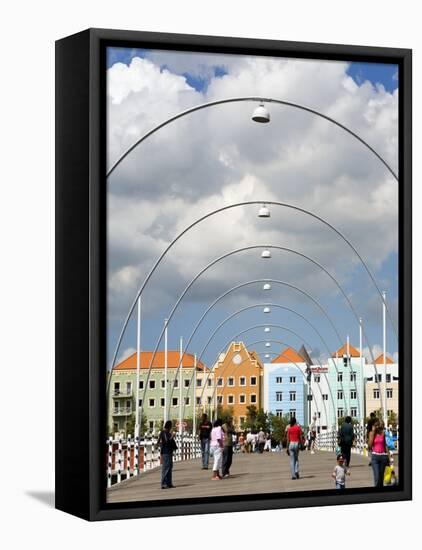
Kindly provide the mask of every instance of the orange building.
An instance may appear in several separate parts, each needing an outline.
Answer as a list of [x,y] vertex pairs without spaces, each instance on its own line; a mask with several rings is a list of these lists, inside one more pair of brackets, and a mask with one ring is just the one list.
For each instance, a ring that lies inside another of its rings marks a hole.
[[258,409],[262,407],[263,373],[263,365],[257,353],[246,348],[243,342],[232,342],[229,347],[226,353],[221,355],[219,360],[214,368],[214,383],[216,387],[216,404],[226,408],[232,407],[233,411],[233,421],[236,429],[241,429],[246,418],[247,414],[247,407],[254,404]]

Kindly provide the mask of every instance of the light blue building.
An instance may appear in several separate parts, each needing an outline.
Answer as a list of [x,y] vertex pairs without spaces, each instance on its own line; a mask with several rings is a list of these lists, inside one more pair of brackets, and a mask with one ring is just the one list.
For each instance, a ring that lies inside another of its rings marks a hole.
[[335,425],[337,419],[348,415],[360,421],[364,415],[364,407],[365,401],[363,368],[365,361],[360,355],[359,351],[350,344],[345,344],[338,349],[328,361],[328,380],[335,405],[334,409],[330,405],[331,419],[331,424]]
[[306,364],[303,358],[297,354],[297,352],[291,348],[287,348],[277,357],[270,363],[264,363],[264,379],[263,402],[264,410],[269,413],[279,416],[283,416],[287,415],[296,417],[298,423],[302,426],[309,425],[307,400],[308,398],[308,389],[305,376]]

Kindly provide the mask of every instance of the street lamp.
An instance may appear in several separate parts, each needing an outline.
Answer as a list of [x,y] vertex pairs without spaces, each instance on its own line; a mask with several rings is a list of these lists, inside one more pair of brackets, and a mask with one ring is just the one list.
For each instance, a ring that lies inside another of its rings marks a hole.
[[265,345],[265,347],[271,347],[271,343],[270,342],[266,342]]
[[271,331],[270,327],[265,327],[264,330],[264,332],[269,333]]
[[272,217],[268,208],[264,203],[259,210],[258,215],[258,217],[265,218],[267,218]]
[[266,249],[264,250],[263,250],[261,254],[261,258],[266,259],[267,259],[271,258],[271,254],[270,250]]
[[270,307],[264,307],[263,312],[264,313],[270,313],[271,311]]
[[271,288],[271,284],[267,283],[263,285],[263,290],[271,290],[272,286]]
[[264,103],[260,103],[258,107],[255,108],[251,117],[253,121],[260,123],[269,123],[270,121],[270,114],[269,112],[264,105]]

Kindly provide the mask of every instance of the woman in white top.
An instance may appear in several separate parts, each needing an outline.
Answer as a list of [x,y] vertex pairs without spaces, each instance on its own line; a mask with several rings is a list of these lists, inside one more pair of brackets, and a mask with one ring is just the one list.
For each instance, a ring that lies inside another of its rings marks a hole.
[[220,472],[222,465],[222,461],[224,441],[224,433],[222,429],[222,422],[219,418],[214,422],[214,426],[211,432],[211,437],[210,450],[212,455],[214,459],[212,480],[220,480],[221,478]]

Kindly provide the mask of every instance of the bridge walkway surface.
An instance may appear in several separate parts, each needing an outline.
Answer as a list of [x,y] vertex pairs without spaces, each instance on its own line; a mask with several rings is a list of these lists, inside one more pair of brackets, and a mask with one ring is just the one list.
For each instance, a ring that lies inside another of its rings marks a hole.
[[[112,503],[138,501],[165,500],[177,498],[203,498],[207,497],[282,492],[323,490],[334,488],[334,480],[330,477],[336,464],[335,454],[327,451],[317,451],[313,454],[306,450],[299,454],[300,469],[300,480],[291,480],[289,458],[284,452],[270,452],[245,454],[241,453],[234,454],[229,478],[218,481],[211,481],[212,460],[210,458],[210,470],[202,470],[200,459],[173,463],[173,482],[175,488],[163,490],[160,485],[160,467],[152,469],[113,486],[107,490],[107,502]],[[346,478],[346,488],[373,487],[373,477],[368,458],[358,454],[352,454],[351,463],[351,475]]]

